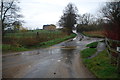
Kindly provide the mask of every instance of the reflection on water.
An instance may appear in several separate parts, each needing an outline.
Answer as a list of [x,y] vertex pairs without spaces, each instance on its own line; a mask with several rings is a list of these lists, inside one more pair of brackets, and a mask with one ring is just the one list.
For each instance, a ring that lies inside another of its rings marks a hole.
[[77,34],[77,30],[72,30],[74,31],[72,32]]
[[76,49],[76,46],[63,46],[60,48],[65,49]]
[[64,63],[71,64],[72,64],[72,60],[74,57],[74,53],[75,49],[61,49],[61,53],[64,60],[62,60],[66,62]]

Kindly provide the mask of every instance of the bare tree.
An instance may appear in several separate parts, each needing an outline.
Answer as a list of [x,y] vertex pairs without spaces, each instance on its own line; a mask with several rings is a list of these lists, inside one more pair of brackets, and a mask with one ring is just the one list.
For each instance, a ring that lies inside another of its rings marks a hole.
[[92,23],[93,19],[93,15],[89,13],[85,13],[85,14],[79,16],[79,24],[86,25],[90,25],[88,24]]
[[63,13],[63,15],[59,21],[59,25],[65,28],[66,29],[68,34],[71,34],[72,32],[72,30],[74,26],[77,22],[77,15],[78,17],[77,11],[77,7],[71,3],[69,3],[65,9]]
[[106,25],[105,23],[105,27],[104,25],[105,29],[106,33],[105,32],[106,37],[113,39],[120,40],[120,30],[119,32],[120,28],[120,1],[118,2],[106,2],[106,5],[102,8],[101,12],[105,18],[105,19],[107,23]]
[[15,27],[13,27],[14,31],[16,31],[20,30],[20,28],[22,25],[23,24],[19,21],[15,21],[12,25]]
[[83,14],[83,24],[88,25],[90,22],[90,17],[91,15],[87,13],[85,14]]
[[101,13],[102,13],[105,18],[106,16],[106,19],[108,22],[120,24],[120,1],[118,2],[106,2],[106,5],[102,8]]
[[2,32],[2,37],[4,37],[5,33],[5,28],[10,27],[11,27],[11,26],[15,21],[19,21],[19,18],[24,16],[21,15],[19,14],[18,13],[20,9],[17,5],[17,3],[20,3],[16,0],[11,0],[5,1],[7,0],[1,0],[1,18]]

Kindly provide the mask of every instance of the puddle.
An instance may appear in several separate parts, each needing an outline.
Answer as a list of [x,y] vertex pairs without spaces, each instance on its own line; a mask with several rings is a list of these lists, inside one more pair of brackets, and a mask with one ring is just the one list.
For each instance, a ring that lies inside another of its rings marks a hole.
[[76,46],[62,46],[61,49],[76,49]]
[[19,53],[18,54],[14,54],[14,56],[22,55]]
[[66,49],[68,48],[64,49],[61,48],[61,54],[63,58],[63,61],[67,64],[72,64],[72,60],[74,59],[74,53],[76,52],[75,47],[74,49],[72,45],[72,48],[70,48]]
[[50,59],[53,60],[55,59]]
[[58,60],[59,63],[61,60]]
[[30,65],[27,67],[31,68],[33,66]]

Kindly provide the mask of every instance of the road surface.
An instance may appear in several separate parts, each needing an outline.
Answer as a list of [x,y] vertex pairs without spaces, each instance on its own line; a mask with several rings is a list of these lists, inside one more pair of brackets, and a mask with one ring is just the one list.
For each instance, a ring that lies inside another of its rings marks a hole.
[[85,48],[85,45],[91,42],[96,41],[101,39],[96,38],[92,38],[84,37],[81,41],[81,37],[82,38],[80,34],[78,34],[76,38],[72,39],[69,40],[56,45],[52,46],[48,48],[41,49],[30,51],[20,52],[8,55],[4,55],[3,58],[2,63],[3,61],[3,78],[95,78],[95,76],[91,73],[90,73],[88,69],[84,66],[80,57],[80,53],[79,52]]

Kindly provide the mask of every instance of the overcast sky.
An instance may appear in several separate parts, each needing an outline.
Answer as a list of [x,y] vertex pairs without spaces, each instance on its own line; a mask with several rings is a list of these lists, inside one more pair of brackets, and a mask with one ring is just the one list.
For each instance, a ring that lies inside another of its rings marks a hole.
[[38,28],[42,29],[42,26],[48,24],[53,24],[57,25],[56,24],[60,18],[63,13],[63,11],[67,5],[68,3],[72,3],[75,4],[78,9],[79,13],[78,11],[78,14],[90,13],[95,15],[97,11],[98,11],[100,6],[102,6],[102,2],[106,1],[104,0],[19,0],[20,2],[21,12],[24,17],[23,20],[27,23],[24,23],[23,27],[28,27],[26,28],[33,29]]

